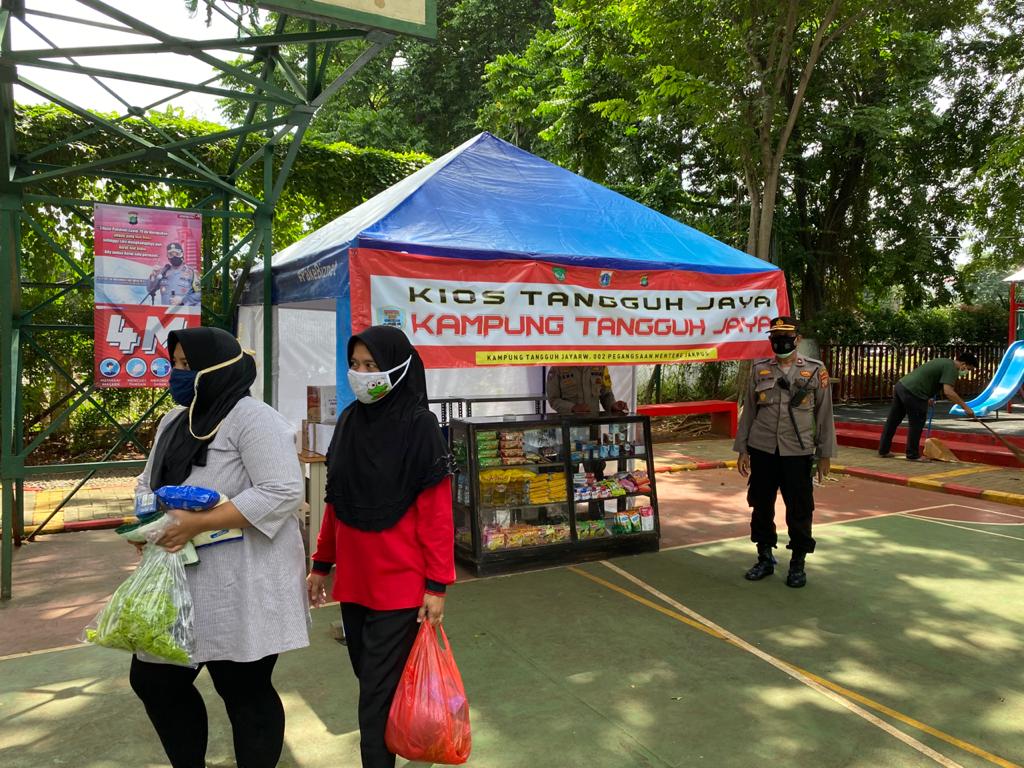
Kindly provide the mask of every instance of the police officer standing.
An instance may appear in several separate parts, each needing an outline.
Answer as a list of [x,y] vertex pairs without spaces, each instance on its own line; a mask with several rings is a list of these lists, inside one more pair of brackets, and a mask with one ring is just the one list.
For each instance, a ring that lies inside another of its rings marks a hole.
[[606,366],[565,366],[551,368],[548,373],[546,386],[548,402],[557,413],[568,415],[598,415],[603,407],[605,411],[618,414],[627,412],[628,406],[624,401],[616,400],[612,391],[610,374]]
[[778,544],[774,516],[777,491],[781,490],[786,509],[786,519],[792,552],[786,584],[797,589],[806,585],[805,556],[816,548],[812,532],[813,495],[812,472],[814,456],[818,458],[818,480],[829,473],[831,459],[837,452],[828,372],[821,361],[800,356],[796,351],[800,338],[797,324],[792,318],[784,316],[771,320],[769,341],[776,356],[754,361],[733,449],[739,454],[738,469],[742,476],[749,477],[747,499],[751,508],[751,539],[757,546],[758,560],[745,574],[747,580],[760,580],[774,573],[776,562],[771,550]]
[[198,284],[197,274],[194,269],[184,263],[184,253],[181,243],[172,242],[167,245],[167,256],[168,264],[161,269],[153,270],[147,280],[147,298],[153,297],[155,302],[156,292],[160,292],[160,304],[170,306],[196,306],[200,304],[200,295],[197,290]]

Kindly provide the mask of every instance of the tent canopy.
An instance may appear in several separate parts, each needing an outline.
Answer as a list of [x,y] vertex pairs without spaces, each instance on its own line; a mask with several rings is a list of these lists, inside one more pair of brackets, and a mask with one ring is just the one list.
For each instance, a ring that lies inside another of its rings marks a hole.
[[[485,131],[415,173],[273,256],[274,304],[348,297],[348,248],[356,246],[465,258],[541,259],[545,261],[610,269],[670,269],[729,275],[774,271],[779,268],[742,252],[632,200],[518,148]],[[250,304],[262,302],[262,266],[253,270],[244,301]]]
[[1022,269],[1004,278],[1003,282],[1024,282],[1024,269]]

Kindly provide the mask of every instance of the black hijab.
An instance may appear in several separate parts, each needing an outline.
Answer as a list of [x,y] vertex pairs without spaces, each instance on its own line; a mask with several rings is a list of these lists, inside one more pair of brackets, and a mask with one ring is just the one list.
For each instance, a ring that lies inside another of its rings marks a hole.
[[153,491],[165,485],[180,485],[186,480],[194,466],[205,466],[208,446],[223,420],[240,400],[248,395],[256,376],[256,365],[252,356],[243,352],[239,342],[229,333],[221,329],[201,327],[168,333],[167,349],[172,360],[178,343],[182,346],[191,370],[197,372],[197,385],[193,403],[164,430],[154,449],[150,485]]
[[[372,326],[349,340],[347,362],[351,359],[355,343],[363,342],[380,371],[388,371],[411,358],[406,374],[383,398],[369,405],[355,400],[341,414],[327,456],[326,501],[332,504],[337,518],[348,525],[366,531],[382,531],[396,524],[423,490],[435,485],[452,472],[450,455],[436,418],[428,409],[424,366],[418,354],[401,329],[385,326]],[[392,384],[401,373],[397,371],[389,375]]]

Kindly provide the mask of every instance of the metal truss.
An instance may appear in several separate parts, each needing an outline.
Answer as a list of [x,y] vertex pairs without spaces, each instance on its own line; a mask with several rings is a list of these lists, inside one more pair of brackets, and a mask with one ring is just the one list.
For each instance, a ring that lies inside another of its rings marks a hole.
[[[137,434],[164,399],[160,397],[131,424],[122,424],[105,404],[89,377],[76,377],[48,349],[46,334],[92,335],[92,325],[49,325],[36,317],[64,297],[93,288],[93,275],[44,225],[55,216],[92,222],[92,200],[65,196],[53,187],[74,178],[105,179],[129,184],[191,190],[197,201],[193,207],[220,236],[204,246],[202,279],[205,322],[230,328],[250,267],[259,260],[270,262],[273,212],[299,150],[304,133],[320,107],[386,45],[392,35],[381,30],[346,28],[276,14],[273,31],[248,28],[246,14],[214,4],[213,11],[236,24],[236,37],[211,39],[175,37],[143,21],[141,11],[129,13],[100,0],[75,0],[87,13],[82,18],[48,12],[46,0],[0,0],[0,479],[2,526],[0,557],[0,599],[12,597],[12,550],[24,534],[24,480],[58,471],[81,479],[46,521],[27,534],[30,540],[99,470],[139,471],[143,462],[111,460],[126,443],[147,449]],[[245,105],[245,118],[238,126],[185,138],[169,136],[149,113],[189,91],[212,95]],[[101,461],[75,464],[40,464],[32,455],[87,402],[113,427],[114,438]],[[20,152],[13,91],[15,83],[77,116],[87,126],[44,147]],[[28,350],[51,365],[54,376],[66,382],[69,391],[43,415],[49,422],[29,437],[36,425],[26,425],[22,397],[23,357]],[[119,115],[102,114],[77,100],[74,93],[53,92],[30,77],[37,69],[69,73],[96,82],[123,106]],[[140,74],[132,68],[133,57],[159,53],[191,57],[212,67],[214,76],[197,83]],[[103,29],[132,35],[139,41],[120,45],[56,46],[37,26],[44,19],[81,25],[81,40],[88,41],[90,30]],[[24,241],[29,236],[48,247],[67,269],[67,277],[53,282],[30,282],[23,269]],[[53,161],[63,146],[102,137],[116,138],[121,150],[72,166]],[[364,39],[367,45],[338,78],[326,81],[327,65],[339,42]],[[135,83],[173,91],[144,105],[133,104],[119,94],[120,83]],[[263,270],[264,360],[272,360],[271,269]],[[12,49],[11,32],[16,25],[39,41],[38,47]],[[233,143],[219,166],[202,156],[205,145]],[[283,52],[297,46],[305,63],[304,72],[291,64]],[[272,365],[264,365],[264,398],[272,397]],[[89,62],[114,55],[123,67],[93,66]],[[23,307],[23,290],[39,298]],[[206,29],[197,19],[197,33]]]

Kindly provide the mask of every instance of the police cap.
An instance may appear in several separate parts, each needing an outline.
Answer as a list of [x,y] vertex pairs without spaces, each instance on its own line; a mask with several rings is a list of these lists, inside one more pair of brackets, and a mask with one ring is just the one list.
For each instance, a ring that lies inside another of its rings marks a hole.
[[769,333],[775,332],[788,333],[799,333],[799,327],[797,321],[793,318],[789,316],[779,316],[770,321]]

